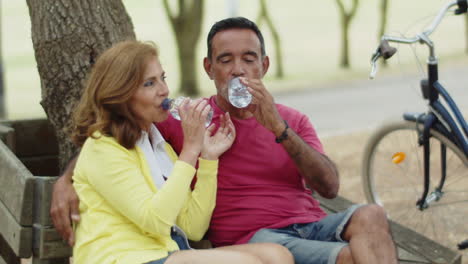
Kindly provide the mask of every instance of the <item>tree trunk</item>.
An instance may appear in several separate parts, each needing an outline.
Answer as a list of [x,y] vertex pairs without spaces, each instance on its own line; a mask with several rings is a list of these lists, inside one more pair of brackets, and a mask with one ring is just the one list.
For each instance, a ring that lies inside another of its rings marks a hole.
[[342,43],[341,54],[340,66],[343,68],[348,68],[350,67],[349,54],[349,23],[348,16],[343,16],[342,21]]
[[198,76],[196,64],[196,48],[200,36],[203,17],[203,12],[204,0],[192,0],[194,1],[179,0],[178,3],[179,11],[176,17],[171,10],[168,1],[164,0],[163,4],[175,35],[178,49],[179,66],[181,79],[179,90],[182,93],[191,96],[199,95],[198,80]]
[[226,0],[226,4],[227,8],[226,9],[228,18],[229,17],[234,17],[238,16],[239,4],[239,0]]
[[270,29],[272,34],[275,50],[275,56],[277,60],[276,67],[276,71],[275,76],[280,79],[284,77],[284,70],[282,54],[282,49],[281,40],[279,34],[274,25],[269,12],[268,11],[265,0],[260,0],[260,10],[259,15],[257,19],[257,24],[260,28],[261,23],[263,19],[266,21],[267,25]]
[[342,1],[340,0],[336,0],[340,14],[341,24],[341,32],[342,38],[341,49],[340,66],[343,68],[350,68],[349,49],[349,30],[352,20],[356,13],[359,2],[359,0],[353,0],[351,10],[347,11]]
[[[380,5],[380,22],[378,36],[378,41],[380,42],[381,37],[385,34],[388,14],[388,0],[381,0]],[[385,60],[381,60],[382,62],[382,64],[385,68],[387,65],[387,61]]]
[[465,16],[465,53],[468,54],[468,13],[466,13]]
[[135,39],[132,22],[120,0],[27,0],[32,26],[32,38],[36,61],[41,81],[42,98],[41,104],[45,111],[49,120],[56,130],[59,146],[60,168],[62,168],[75,152],[77,148],[71,142],[67,128],[70,124],[71,115],[77,102],[81,96],[84,80],[99,54],[117,42],[128,39]]
[[3,61],[1,55],[0,56],[0,120],[5,119],[7,114],[6,111],[6,103],[4,91],[4,82],[3,65]]

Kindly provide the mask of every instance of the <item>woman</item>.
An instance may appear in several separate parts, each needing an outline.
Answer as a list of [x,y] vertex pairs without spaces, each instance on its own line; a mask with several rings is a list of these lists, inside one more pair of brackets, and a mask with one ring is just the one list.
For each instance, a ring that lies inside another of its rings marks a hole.
[[[183,149],[178,157],[162,137],[153,123],[165,120],[169,114],[160,106],[169,93],[165,80],[165,74],[158,59],[158,54],[154,45],[133,41],[126,41],[118,44],[103,53],[94,65],[82,98],[74,115],[74,127],[73,140],[82,148],[74,172],[74,186],[79,196],[81,220],[76,228],[76,243],[74,247],[74,263],[150,263],[154,264],[189,263],[293,263],[291,254],[283,247],[273,244],[242,245],[206,250],[188,250],[187,239],[200,240],[208,228],[211,215],[215,205],[218,157],[231,146],[235,137],[235,129],[228,115],[222,116],[221,125],[214,134],[214,124],[207,129],[204,125],[210,107],[205,100],[186,101],[181,105],[180,113],[184,137]],[[196,172],[197,181],[192,191],[190,185]],[[199,168],[195,169],[197,161]]]

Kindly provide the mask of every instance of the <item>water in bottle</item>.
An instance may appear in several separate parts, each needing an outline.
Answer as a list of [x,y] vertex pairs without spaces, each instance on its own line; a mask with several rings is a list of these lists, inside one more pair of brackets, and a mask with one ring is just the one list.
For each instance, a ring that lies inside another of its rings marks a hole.
[[[180,116],[178,111],[178,107],[179,107],[186,97],[181,96],[174,99],[165,98],[162,103],[161,107],[165,110],[169,110],[170,113],[175,119],[180,120]],[[213,109],[210,109],[209,113],[208,113],[206,122],[205,123],[205,127],[207,127],[210,125],[213,115]]]
[[239,77],[236,77],[231,80],[230,81],[228,85],[228,94],[230,103],[234,106],[238,108],[242,108],[246,107],[250,104],[252,100],[252,96],[245,85],[241,83]]

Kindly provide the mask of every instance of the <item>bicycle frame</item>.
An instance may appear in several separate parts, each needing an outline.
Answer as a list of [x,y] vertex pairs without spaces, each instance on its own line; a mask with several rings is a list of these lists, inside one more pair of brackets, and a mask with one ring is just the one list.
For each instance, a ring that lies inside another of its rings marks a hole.
[[[419,133],[419,144],[423,146],[424,160],[424,189],[421,198],[416,202],[420,210],[428,209],[430,203],[439,200],[443,195],[443,188],[446,177],[446,146],[441,145],[441,179],[438,185],[429,197],[430,174],[430,148],[429,141],[430,135],[429,130],[432,129],[436,130],[444,135],[462,150],[466,157],[468,154],[468,144],[466,139],[468,136],[468,128],[465,120],[455,102],[444,88],[438,81],[438,64],[435,58],[428,66],[428,79],[421,80],[421,88],[424,99],[429,100],[429,113],[416,116],[413,114],[405,113],[402,117],[406,120],[415,122],[417,127],[423,123],[423,130],[418,129]],[[456,118],[458,123],[454,120],[449,112],[440,101],[440,96],[444,99],[449,108]]]
[[[429,47],[428,70],[428,79],[421,80],[421,88],[424,99],[429,101],[428,105],[429,109],[427,113],[417,115],[406,113],[403,116],[404,119],[415,123],[419,136],[419,145],[423,146],[424,160],[424,188],[422,196],[416,203],[420,210],[428,209],[430,202],[439,200],[443,195],[443,188],[446,177],[446,146],[441,144],[441,179],[437,188],[428,196],[430,181],[430,147],[429,142],[430,134],[430,130],[433,129],[441,133],[451,141],[463,152],[465,156],[468,156],[468,128],[467,124],[454,100],[440,83],[438,79],[438,61],[436,57],[433,42],[429,39],[429,35],[433,32],[440,23],[446,12],[453,6],[458,6],[456,14],[466,13],[468,1],[464,0],[454,0],[442,8],[428,29],[412,38],[396,37],[384,35],[377,50],[373,55],[371,61],[372,68],[370,76],[371,80],[375,76],[377,69],[377,60],[381,57],[389,59],[397,50],[388,46],[388,41],[406,44],[410,44],[418,42],[425,44]],[[449,109],[455,116],[455,120],[439,99],[439,96],[443,98]]]

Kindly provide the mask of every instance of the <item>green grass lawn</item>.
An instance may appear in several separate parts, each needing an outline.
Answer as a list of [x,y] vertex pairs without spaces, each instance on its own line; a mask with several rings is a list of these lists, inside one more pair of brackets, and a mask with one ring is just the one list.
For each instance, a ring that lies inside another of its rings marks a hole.
[[[276,80],[273,76],[276,62],[269,29],[263,27],[267,51],[271,58],[271,67],[266,79],[267,86],[274,92],[295,89],[315,89],[331,82],[344,83],[351,79],[366,79],[369,71],[369,59],[377,44],[378,7],[379,1],[371,0],[362,0],[355,20],[351,29],[351,70],[343,70],[338,67],[340,40],[339,19],[335,1],[303,0],[268,0],[269,8],[282,40],[286,76],[284,80]],[[4,0],[2,4],[2,47],[6,84],[6,100],[9,119],[16,119],[45,116],[39,103],[41,95],[40,79],[37,72],[31,40],[29,13],[25,1]],[[174,38],[162,5],[162,1],[154,0],[123,0],[132,19],[137,37],[141,40],[151,40],[157,43],[161,51],[161,59],[168,76],[169,85],[173,92],[177,89],[179,80],[178,65]],[[443,4],[448,1],[436,0],[390,0],[388,27],[387,32],[398,35],[409,35],[425,27]],[[445,20],[433,38],[443,66],[464,57],[465,31],[464,18],[452,16]],[[202,59],[206,52],[205,36],[213,23],[227,16],[226,0],[206,0],[204,24],[200,41],[197,48],[200,65],[198,69],[200,85],[203,95],[214,93],[214,87],[202,69]],[[398,55],[381,74],[396,73],[417,70],[413,53],[410,47],[402,46]],[[258,2],[253,0],[239,0],[239,14],[255,21],[258,11]],[[425,61],[426,49],[418,46],[417,53],[421,62]]]

